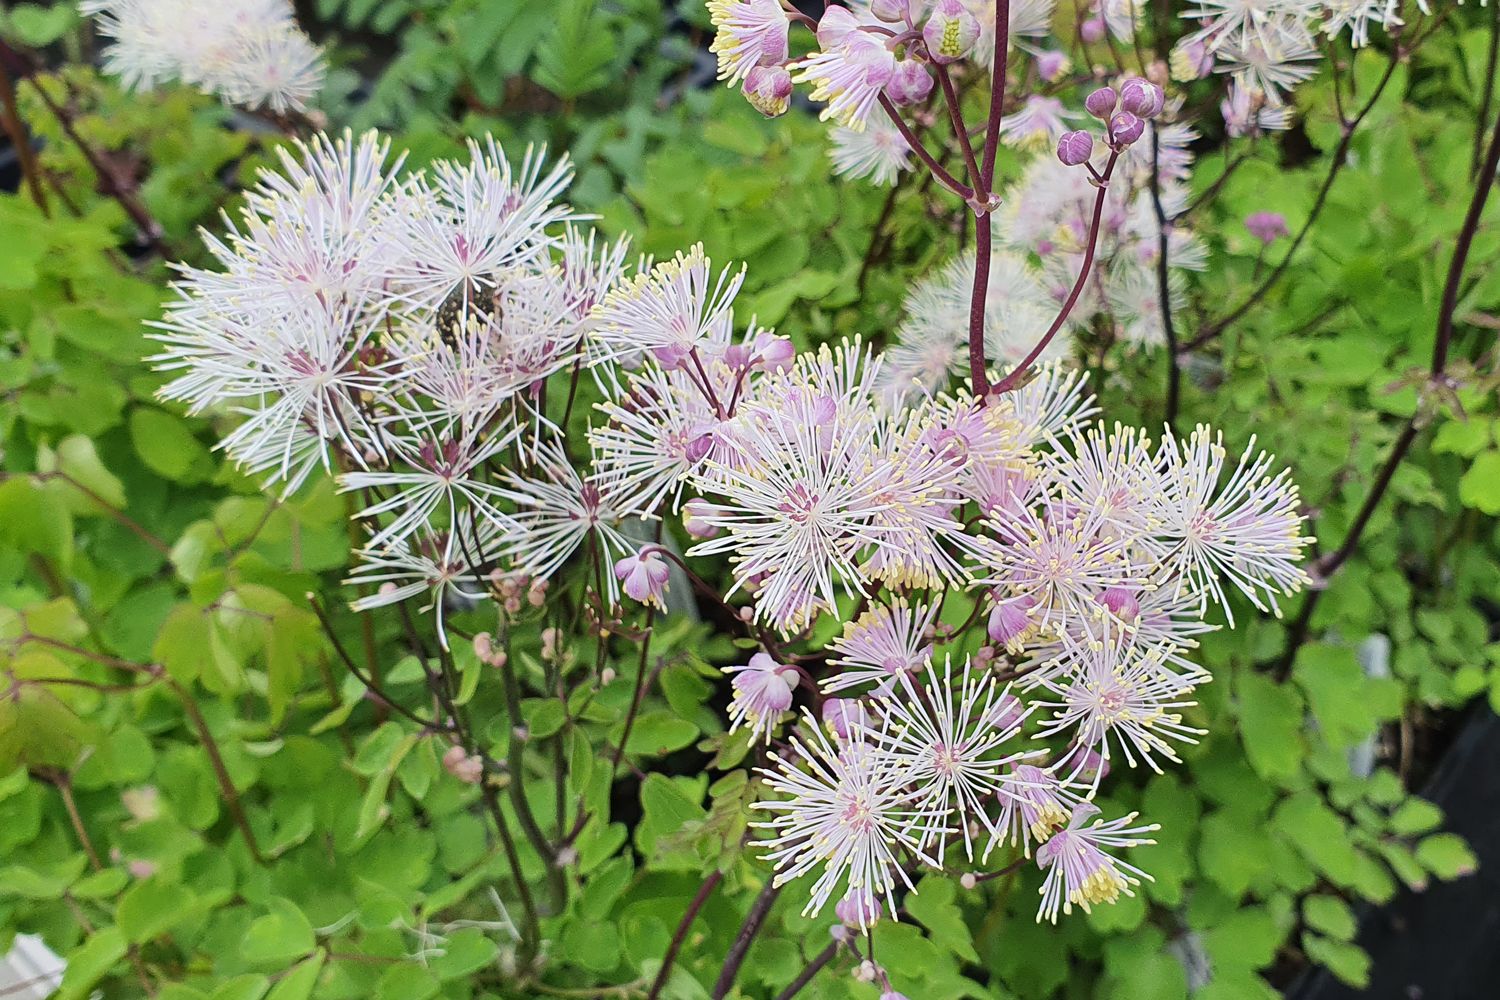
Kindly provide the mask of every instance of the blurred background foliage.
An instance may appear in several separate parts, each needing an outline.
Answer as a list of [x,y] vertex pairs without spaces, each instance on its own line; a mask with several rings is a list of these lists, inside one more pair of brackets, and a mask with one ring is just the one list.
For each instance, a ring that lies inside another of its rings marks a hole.
[[[70,5],[16,4],[0,15],[0,38],[52,67],[19,83],[18,101],[49,183],[40,198],[0,193],[0,953],[18,930],[42,934],[70,963],[62,997],[155,995],[163,1000],[643,996],[687,903],[716,866],[725,878],[694,927],[664,997],[704,998],[767,870],[740,851],[748,786],[731,769],[745,749],[724,738],[717,665],[741,654],[686,611],[657,640],[652,665],[622,646],[605,650],[617,679],[568,718],[547,698],[521,700],[537,767],[503,795],[548,814],[554,765],[591,810],[565,885],[522,843],[523,861],[550,912],[543,980],[515,985],[506,867],[476,808],[478,793],[441,769],[441,743],[369,699],[322,632],[305,594],[335,608],[349,547],[345,503],[325,481],[288,500],[273,500],[211,452],[215,424],[156,405],[149,335],[174,259],[203,260],[195,226],[213,227],[283,138],[272,128],[183,89],[131,96],[87,67],[94,43]],[[1116,775],[1115,806],[1144,809],[1163,832],[1133,859],[1157,878],[1136,897],[1045,929],[1033,923],[1035,876],[1023,873],[970,892],[932,876],[906,904],[911,921],[877,927],[875,951],[911,997],[1271,998],[1312,964],[1363,986],[1371,960],[1354,942],[1361,909],[1473,871],[1475,855],[1420,791],[1466,718],[1500,705],[1496,516],[1500,511],[1500,419],[1491,372],[1500,301],[1500,231],[1493,209],[1479,233],[1460,304],[1453,391],[1445,402],[1419,398],[1452,240],[1469,200],[1492,27],[1488,10],[1461,10],[1398,74],[1355,137],[1324,209],[1285,279],[1222,335],[1190,354],[1180,426],[1211,421],[1241,448],[1251,427],[1294,470],[1325,548],[1338,545],[1405,420],[1424,405],[1421,436],[1361,543],[1307,618],[1241,615],[1202,650],[1216,678],[1190,720],[1209,732],[1172,773]],[[905,291],[965,238],[963,213],[913,180],[896,194],[830,179],[824,129],[805,112],[768,124],[712,79],[703,12],[692,0],[307,0],[297,7],[334,65],[322,107],[334,127],[384,127],[420,162],[459,151],[463,138],[491,130],[510,147],[542,142],[578,162],[574,200],[645,254],[664,256],[699,240],[716,259],[747,261],[749,307],[803,347],[854,332],[880,344],[899,321]],[[1216,136],[1201,142],[1196,190],[1218,192],[1192,220],[1214,251],[1180,324],[1191,331],[1249,292],[1265,264],[1240,220],[1255,209],[1305,219],[1340,136],[1326,79],[1298,90],[1305,124],[1281,140],[1256,143],[1232,173]],[[754,946],[738,987],[744,997],[774,997],[825,947],[831,915],[809,922],[793,884]],[[1156,425],[1163,419],[1164,356],[1116,350],[1089,355],[1107,419]],[[335,609],[335,635],[417,705],[424,667],[386,627]],[[500,680],[460,650],[466,703],[500,758],[515,737]],[[652,771],[611,778],[600,765],[642,667],[660,675],[626,751]],[[874,998],[841,959],[798,994],[810,998]],[[512,647],[529,685],[540,691],[542,614]],[[1372,49],[1352,69],[1368,88],[1387,57]],[[130,200],[161,228],[144,233]]]

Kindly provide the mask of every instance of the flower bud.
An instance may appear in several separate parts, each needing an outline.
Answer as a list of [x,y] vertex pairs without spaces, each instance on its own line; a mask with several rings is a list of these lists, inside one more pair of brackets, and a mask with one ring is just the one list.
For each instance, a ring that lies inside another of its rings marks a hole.
[[795,349],[790,339],[785,337],[778,337],[768,331],[758,334],[754,342],[754,353],[759,360],[758,365],[762,370],[775,373],[787,371],[791,366],[795,355]]
[[896,105],[912,105],[924,101],[930,93],[933,85],[933,78],[926,66],[914,59],[905,59],[897,62],[894,74],[890,82],[886,85],[885,93]]
[[1170,55],[1170,72],[1173,79],[1183,82],[1188,82],[1203,78],[1211,72],[1214,64],[1214,54],[1205,41],[1184,39],[1175,46]]
[[1110,587],[1095,596],[1095,600],[1106,608],[1118,618],[1127,622],[1133,621],[1139,616],[1140,610],[1139,602],[1135,594],[1129,589],[1122,587]]
[[789,108],[793,85],[790,74],[784,66],[756,66],[749,71],[743,85],[742,92],[750,104],[767,118],[774,118],[785,114]]
[[966,890],[972,890],[977,886],[978,882],[976,875],[971,872],[965,872],[960,878],[960,886]]
[[1111,119],[1109,126],[1109,137],[1111,144],[1117,147],[1124,147],[1133,143],[1142,136],[1145,126],[1145,121],[1129,111],[1121,111]]
[[1093,145],[1093,139],[1089,132],[1080,130],[1067,132],[1060,137],[1057,148],[1057,156],[1062,163],[1068,166],[1075,166],[1087,162],[1092,153]]
[[1105,34],[1105,22],[1100,18],[1089,18],[1080,24],[1079,29],[1082,40],[1088,43],[1095,43],[1102,40]]
[[1162,111],[1164,104],[1164,94],[1160,88],[1146,80],[1139,78],[1131,78],[1122,85],[1120,92],[1120,105],[1123,110],[1145,119],[1153,118]]
[[866,929],[873,925],[880,919],[881,909],[879,901],[868,888],[852,888],[835,905],[835,915],[846,927]]
[[715,439],[713,433],[706,433],[697,436],[687,443],[684,449],[684,459],[690,465],[695,466],[705,458],[712,450]]
[[822,720],[840,740],[847,740],[854,728],[869,725],[869,715],[859,700],[850,698],[829,698],[822,704]]
[[1071,64],[1067,55],[1060,51],[1047,50],[1040,53],[1034,58],[1039,76],[1046,82],[1054,82],[1059,78],[1069,69]]
[[998,601],[988,618],[987,633],[991,640],[1013,651],[1018,651],[1036,625],[1030,613],[1036,601],[1028,597],[1018,597]]
[[671,569],[655,547],[649,547],[634,555],[628,556],[617,561],[613,570],[616,578],[622,581],[624,592],[634,600],[644,603],[661,605],[661,597],[666,589]]
[[1086,110],[1093,116],[1106,122],[1111,114],[1115,111],[1118,99],[1118,94],[1112,87],[1106,86],[1095,90],[1086,97],[1084,102]]
[[870,12],[875,18],[888,23],[902,23],[919,11],[922,0],[873,0],[870,4]]
[[720,529],[716,526],[705,521],[704,517],[712,510],[712,506],[709,502],[699,498],[694,498],[687,501],[683,506],[683,520],[684,528],[690,536],[699,539],[711,538],[719,534]]
[[960,0],[938,0],[923,29],[923,37],[932,60],[941,63],[950,63],[963,58],[971,51],[980,35],[981,27],[977,19]]

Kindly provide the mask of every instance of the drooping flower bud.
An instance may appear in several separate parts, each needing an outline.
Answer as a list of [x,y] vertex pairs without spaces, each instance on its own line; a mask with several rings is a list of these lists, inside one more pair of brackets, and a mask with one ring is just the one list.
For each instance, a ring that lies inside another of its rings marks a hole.
[[1207,76],[1212,70],[1214,62],[1214,54],[1205,41],[1184,39],[1175,46],[1170,55],[1170,72],[1173,79],[1183,82],[1190,82]]
[[784,372],[790,368],[795,357],[795,349],[790,339],[785,337],[779,337],[767,331],[756,336],[753,347],[753,355],[758,358],[757,367],[764,371],[774,373]]
[[1062,163],[1068,166],[1075,166],[1087,162],[1092,154],[1093,140],[1090,133],[1083,130],[1066,132],[1059,140],[1057,148],[1057,156]]
[[1079,751],[1076,764],[1072,765],[1077,768],[1076,776],[1079,780],[1091,782],[1097,779],[1101,781],[1109,775],[1110,763],[1100,753],[1088,748],[1084,748]]
[[913,17],[919,12],[922,0],[873,0],[870,4],[870,11],[873,16],[882,21],[889,23],[902,23],[909,17]]
[[854,728],[868,725],[870,716],[859,699],[845,698],[829,698],[823,703],[822,714],[823,721],[840,740],[847,740]]
[[483,777],[483,759],[477,756],[469,756],[462,746],[454,745],[445,752],[442,759],[442,766],[454,777],[467,784],[478,784]]
[[694,538],[703,539],[711,538],[719,534],[720,528],[703,520],[712,508],[708,501],[698,498],[694,498],[687,501],[683,506],[683,522],[685,530]]
[[649,547],[641,552],[618,560],[614,566],[614,575],[621,581],[626,595],[639,602],[661,606],[661,595],[665,592],[671,569],[656,547]]
[[884,93],[897,105],[912,105],[924,101],[930,93],[933,85],[933,78],[926,66],[914,59],[905,59],[897,62],[894,74]]
[[1094,17],[1084,21],[1079,25],[1080,36],[1084,42],[1093,43],[1100,41],[1104,38],[1106,29],[1104,21],[1100,18]]
[[1145,121],[1129,111],[1123,111],[1116,114],[1111,120],[1109,126],[1109,137],[1111,144],[1118,148],[1129,146],[1142,136],[1145,126]]
[[981,27],[977,19],[960,0],[938,0],[923,29],[923,37],[933,61],[941,63],[950,63],[963,58],[972,50],[980,35]]
[[1007,692],[998,697],[981,719],[982,725],[1003,731],[1019,725],[1026,715],[1025,706],[1017,696]]
[[1161,89],[1154,84],[1142,78],[1130,78],[1122,86],[1120,92],[1120,105],[1122,109],[1144,119],[1153,118],[1161,112],[1164,106],[1164,95]]
[[705,433],[699,435],[688,442],[684,449],[683,456],[685,461],[691,466],[695,466],[705,458],[712,450],[716,437],[711,433]]
[[768,740],[782,713],[791,708],[793,688],[798,684],[798,674],[794,668],[777,662],[768,653],[757,653],[744,665],[727,667],[724,672],[733,675],[732,685],[734,697],[729,710],[732,731],[744,724],[751,729],[752,739],[758,736]]
[[1094,117],[1106,122],[1116,109],[1119,94],[1112,87],[1106,86],[1095,90],[1086,97],[1084,102],[1086,110]]
[[768,118],[775,118],[785,114],[789,108],[793,85],[789,71],[784,66],[756,66],[746,75],[742,93],[754,108]]
[[1285,218],[1279,213],[1264,211],[1257,211],[1247,216],[1244,221],[1246,228],[1253,236],[1264,244],[1269,245],[1279,238],[1287,236],[1289,232]]
[[881,918],[881,909],[879,901],[869,888],[852,888],[835,905],[835,915],[846,927],[862,929],[867,929],[875,924]]
[[991,640],[1013,651],[1019,651],[1021,644],[1036,626],[1030,612],[1035,602],[1029,596],[998,601],[988,619],[987,632]]
[[1064,74],[1070,67],[1071,63],[1067,55],[1060,51],[1048,50],[1040,53],[1035,57],[1036,65],[1039,76],[1046,82],[1054,82]]
[[1110,587],[1096,595],[1094,599],[1123,621],[1130,622],[1135,620],[1139,616],[1140,610],[1139,600],[1131,590],[1123,587]]

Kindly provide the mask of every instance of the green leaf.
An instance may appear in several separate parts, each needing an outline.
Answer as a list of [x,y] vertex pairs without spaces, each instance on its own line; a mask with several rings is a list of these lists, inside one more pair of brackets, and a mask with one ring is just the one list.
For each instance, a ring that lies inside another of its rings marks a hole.
[[308,955],[316,945],[314,931],[306,916],[296,904],[286,898],[272,898],[268,904],[269,913],[255,919],[248,927],[240,943],[241,956],[247,963],[282,966]]
[[[291,969],[275,986],[265,1000],[307,1000],[312,994],[325,961],[325,953],[320,950]],[[216,993],[214,1000],[219,1000]]]
[[0,483],[0,550],[7,549],[21,554],[32,553],[55,560],[65,568],[71,560],[73,532],[72,519],[65,505],[57,503],[51,493],[29,477],[15,476]]
[[140,944],[156,938],[185,918],[192,915],[193,895],[188,889],[160,878],[150,878],[137,883],[124,893],[119,902],[116,917],[120,929],[131,943]]
[[972,935],[956,902],[957,888],[953,880],[937,875],[927,875],[919,882],[915,893],[908,895],[905,906],[910,915],[927,929],[932,940],[945,951],[956,955],[967,962],[979,963],[979,957],[973,946]]
[[207,450],[190,431],[187,422],[162,410],[146,407],[138,407],[131,412],[129,419],[130,436],[136,452],[148,468],[167,479],[179,482],[192,482],[205,478],[213,466]]
[[1358,876],[1358,853],[1350,838],[1344,822],[1314,792],[1300,792],[1290,797],[1278,807],[1272,818],[1272,825],[1282,832],[1308,862],[1337,885],[1350,887]]
[[441,980],[446,981],[466,977],[492,964],[500,952],[495,941],[482,930],[475,928],[464,928],[450,935],[442,946],[442,954],[431,959],[428,964],[432,972]]
[[389,967],[382,975],[375,991],[375,1000],[428,1000],[440,992],[440,984],[434,973],[416,964],[397,964]]
[[127,943],[124,935],[118,927],[106,927],[90,936],[81,946],[68,953],[66,957],[67,965],[61,986],[54,1000],[84,1000],[89,997],[95,985],[127,954]]
[[1459,480],[1459,498],[1466,506],[1475,508],[1486,514],[1493,515],[1500,514],[1500,450],[1491,449],[1476,456],[1471,466]]
[[1356,920],[1348,904],[1338,897],[1324,894],[1308,896],[1303,903],[1303,915],[1307,925],[1314,930],[1333,938],[1345,941],[1353,940],[1357,927]]
[[1247,670],[1238,675],[1237,693],[1239,702],[1240,733],[1251,765],[1261,776],[1271,780],[1285,781],[1299,773],[1304,750],[1302,733],[1303,717],[1301,700],[1294,689],[1277,683],[1270,678]]
[[1440,879],[1451,880],[1472,874],[1477,870],[1478,862],[1464,839],[1453,833],[1439,833],[1425,838],[1418,844],[1415,852],[1416,860]]
[[1403,802],[1390,816],[1390,829],[1399,836],[1410,836],[1427,832],[1437,827],[1442,821],[1443,813],[1437,806],[1424,799],[1413,797]]
[[1308,933],[1302,936],[1303,949],[1311,960],[1327,967],[1341,981],[1357,989],[1365,989],[1369,984],[1370,958],[1364,950],[1353,944]]
[[76,515],[106,514],[110,508],[122,509],[127,505],[124,484],[105,467],[98,455],[92,439],[79,433],[62,439],[55,449],[38,450],[37,471],[44,473],[59,472],[72,481],[59,480],[60,491],[66,498],[71,511]]

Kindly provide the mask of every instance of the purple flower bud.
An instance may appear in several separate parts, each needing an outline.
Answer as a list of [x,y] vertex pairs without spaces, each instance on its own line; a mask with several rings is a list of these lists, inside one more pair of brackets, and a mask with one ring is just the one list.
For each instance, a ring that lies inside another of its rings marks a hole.
[[704,539],[716,536],[721,529],[703,519],[712,512],[713,508],[709,502],[700,498],[694,498],[687,501],[683,506],[683,519],[684,527],[688,534],[695,538]]
[[914,16],[920,5],[920,0],[873,0],[870,4],[870,12],[875,18],[888,23],[902,23],[909,17]]
[[1036,65],[1039,75],[1044,81],[1053,82],[1059,78],[1069,67],[1070,61],[1066,54],[1060,51],[1047,50],[1040,53],[1036,56]]
[[684,450],[684,459],[691,465],[695,466],[711,452],[716,437],[711,433],[705,433],[689,441]]
[[933,84],[933,78],[926,66],[914,59],[906,59],[898,62],[892,80],[886,85],[885,93],[896,105],[908,105],[920,103],[925,100],[931,91]]
[[690,355],[690,349],[678,345],[667,345],[667,346],[652,348],[651,352],[656,361],[666,370],[675,370],[686,366]]
[[950,63],[963,58],[971,51],[981,32],[981,27],[978,21],[961,0],[938,0],[923,29],[923,37],[932,60],[941,63]]
[[1091,18],[1082,22],[1080,26],[1080,36],[1084,42],[1093,43],[1103,40],[1105,33],[1105,25],[1103,20],[1099,18]]
[[1132,621],[1136,619],[1140,612],[1139,602],[1135,594],[1129,589],[1122,587],[1110,587],[1096,595],[1094,599],[1123,621]]
[[763,370],[769,372],[783,372],[790,368],[795,357],[795,349],[790,339],[785,337],[778,337],[768,332],[762,332],[755,338],[753,351],[758,359],[758,366]]
[[880,903],[868,888],[851,888],[846,895],[835,904],[835,914],[846,927],[865,929],[873,925],[880,919],[881,913]]
[[1084,748],[1079,753],[1076,765],[1078,772],[1077,776],[1082,780],[1091,781],[1096,777],[1101,780],[1108,776],[1110,768],[1109,762],[1100,754],[1092,749]]
[[1122,148],[1131,144],[1140,138],[1144,132],[1145,124],[1144,120],[1129,112],[1123,111],[1115,115],[1111,120],[1109,126],[1109,138],[1112,145]]
[[1279,238],[1287,236],[1289,232],[1285,218],[1281,214],[1267,211],[1258,211],[1246,217],[1244,223],[1247,229],[1255,238],[1268,245]]
[[847,740],[853,728],[866,726],[869,722],[869,714],[858,699],[848,698],[830,698],[824,702],[822,710],[822,720],[835,734],[840,740]]
[[1017,652],[1036,625],[1030,613],[1036,602],[1028,596],[998,601],[991,613],[987,625],[987,633],[993,641]]
[[785,114],[789,108],[793,85],[789,71],[784,66],[756,66],[750,70],[745,78],[742,90],[745,97],[750,104],[768,118],[774,118]]
[[616,578],[622,581],[624,592],[635,601],[660,604],[660,597],[665,591],[670,574],[670,568],[659,552],[652,548],[646,551],[620,559],[615,564],[613,570]]
[[1092,153],[1093,145],[1093,139],[1089,132],[1081,130],[1068,132],[1059,138],[1057,153],[1059,160],[1065,165],[1074,166],[1087,162]]
[[1087,96],[1084,103],[1087,110],[1092,116],[1106,122],[1116,109],[1119,94],[1111,87],[1105,86],[1095,90]]
[[1159,87],[1141,78],[1130,78],[1122,86],[1120,92],[1120,105],[1122,109],[1144,119],[1154,118],[1164,107],[1164,94]]

